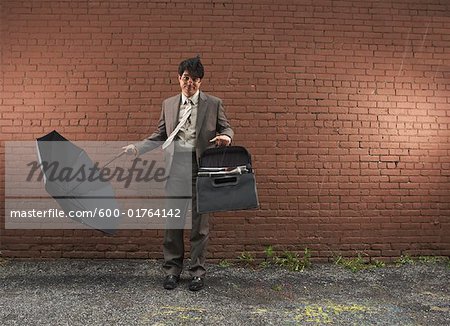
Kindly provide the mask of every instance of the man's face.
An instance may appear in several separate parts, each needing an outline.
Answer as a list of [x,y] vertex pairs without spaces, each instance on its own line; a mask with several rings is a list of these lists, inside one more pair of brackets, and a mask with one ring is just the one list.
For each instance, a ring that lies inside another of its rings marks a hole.
[[178,76],[181,89],[182,93],[187,97],[190,97],[194,95],[200,88],[201,83],[201,79],[199,78],[195,78],[191,77],[191,76],[187,70],[180,76]]

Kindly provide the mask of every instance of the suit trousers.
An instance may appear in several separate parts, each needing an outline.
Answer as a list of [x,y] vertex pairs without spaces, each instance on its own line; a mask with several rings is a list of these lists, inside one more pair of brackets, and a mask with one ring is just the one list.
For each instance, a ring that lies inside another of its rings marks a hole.
[[[184,219],[188,213],[189,207],[191,205],[192,219],[192,226],[190,234],[190,258],[189,275],[194,276],[202,277],[206,274],[205,263],[209,233],[208,214],[198,214],[196,206],[196,179],[198,168],[195,152],[179,152],[175,151],[169,176],[166,187],[169,198],[171,208],[176,207],[180,208],[183,219],[183,223],[178,222],[174,225],[165,229],[164,234],[163,248],[164,260],[163,268],[166,275],[180,275],[183,269],[184,251]],[[192,198],[187,198],[186,194],[192,194]],[[189,161],[193,164],[185,164]],[[184,197],[182,199],[174,197]]]

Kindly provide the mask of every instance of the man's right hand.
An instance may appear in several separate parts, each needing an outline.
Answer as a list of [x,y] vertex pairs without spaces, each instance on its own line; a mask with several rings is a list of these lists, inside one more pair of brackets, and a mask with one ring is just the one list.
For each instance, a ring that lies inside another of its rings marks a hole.
[[132,144],[122,147],[123,151],[124,152],[128,155],[134,155],[136,158],[138,155],[138,151],[135,145],[133,144]]

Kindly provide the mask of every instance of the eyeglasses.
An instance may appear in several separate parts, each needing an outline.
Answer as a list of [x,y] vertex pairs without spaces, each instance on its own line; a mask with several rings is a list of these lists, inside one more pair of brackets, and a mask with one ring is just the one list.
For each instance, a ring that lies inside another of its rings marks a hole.
[[192,77],[188,75],[182,75],[181,78],[182,81],[186,83],[190,80],[194,83],[196,83],[200,81],[200,78],[198,77]]

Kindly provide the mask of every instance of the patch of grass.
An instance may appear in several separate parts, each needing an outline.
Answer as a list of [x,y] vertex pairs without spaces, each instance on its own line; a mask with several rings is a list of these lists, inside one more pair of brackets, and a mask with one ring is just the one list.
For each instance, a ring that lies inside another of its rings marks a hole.
[[260,263],[260,267],[262,268],[266,268],[272,265],[274,260],[275,254],[273,247],[270,245],[264,249],[265,256],[264,261]]
[[410,256],[407,254],[405,255],[403,255],[396,260],[394,262],[396,266],[410,265],[415,263],[414,259]]
[[363,270],[374,268],[381,268],[385,267],[385,263],[376,259],[373,260],[369,262],[364,259],[361,253],[360,254],[359,252],[357,257],[350,258],[346,258],[341,256],[336,257],[334,261],[335,264],[338,265],[342,266],[352,271],[353,272],[357,272]]
[[306,268],[311,267],[310,257],[311,259],[311,251],[306,247],[302,258],[296,253],[288,251],[284,251],[281,255],[277,255],[272,245],[266,247],[264,251],[265,255],[264,261],[259,266],[263,268],[273,265],[280,266],[288,269],[291,271],[302,271]]
[[268,247],[266,247],[264,251],[266,256],[266,259],[272,259],[275,255],[275,253],[273,248],[270,244]]
[[417,259],[420,263],[429,264],[445,263],[448,259],[447,257],[437,256],[419,256]]
[[255,257],[254,258],[253,254],[246,252],[241,252],[241,253],[238,257],[239,260],[244,263],[248,265],[253,264]]
[[360,253],[357,258],[345,258],[341,256],[338,256],[335,261],[335,265],[339,265],[351,270],[352,272],[356,272],[361,270],[366,269],[366,264],[363,259]]
[[310,259],[311,257],[311,253],[309,249],[305,248],[303,257],[299,257],[299,255],[295,253],[286,251],[279,257],[275,256],[274,261],[277,265],[288,268],[291,271],[302,271],[306,268],[310,267],[311,263]]
[[232,263],[226,259],[224,259],[220,261],[218,265],[220,266],[218,267],[226,268],[232,266]]
[[283,286],[279,284],[275,284],[277,285],[273,285],[271,288],[272,290],[277,291],[281,291],[283,290]]
[[376,259],[374,259],[371,263],[372,266],[376,268],[382,268],[386,266],[387,265],[383,262]]
[[271,266],[271,263],[268,261],[266,260],[262,262],[258,265],[262,268],[266,268]]
[[406,254],[407,255],[402,255],[401,257],[394,261],[395,265],[397,266],[410,265],[418,263],[423,264],[445,264],[450,265],[450,257],[444,256],[423,256],[411,257],[410,255]]

